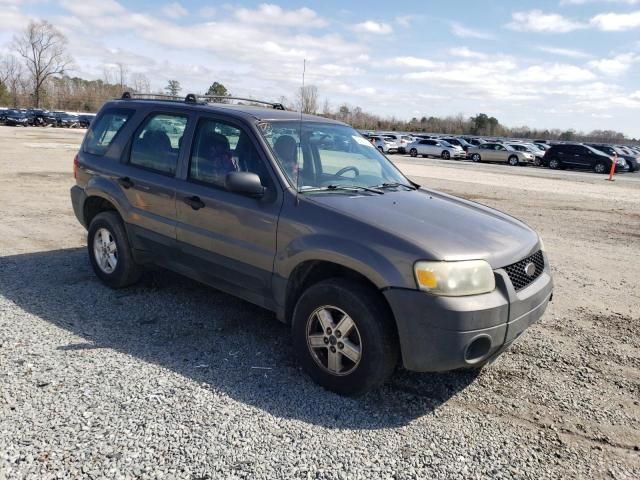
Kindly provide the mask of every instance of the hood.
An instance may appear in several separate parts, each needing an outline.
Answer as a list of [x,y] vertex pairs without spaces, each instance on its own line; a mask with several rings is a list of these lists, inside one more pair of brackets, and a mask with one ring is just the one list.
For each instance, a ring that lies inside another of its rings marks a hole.
[[521,221],[483,205],[431,190],[420,189],[416,191],[388,191],[384,194],[345,194],[337,193],[308,196],[313,202],[385,232],[413,245],[422,252],[425,260],[446,260],[483,259],[489,262],[493,268],[499,268],[516,262],[536,251],[539,246],[538,235]]

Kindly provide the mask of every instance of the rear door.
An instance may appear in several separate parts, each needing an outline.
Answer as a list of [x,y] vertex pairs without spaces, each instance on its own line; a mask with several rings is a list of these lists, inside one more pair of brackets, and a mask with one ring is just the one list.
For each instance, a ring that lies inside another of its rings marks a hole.
[[[277,222],[283,199],[282,189],[252,129],[227,117],[203,115],[198,119],[185,163],[186,168],[177,185],[177,240],[187,274],[213,286],[268,308],[272,299],[271,280],[276,249]],[[257,174],[268,193],[261,200],[225,190],[225,176],[231,171],[249,171]]]
[[117,181],[128,201],[131,209],[129,219],[134,236],[135,248],[147,251],[165,260],[173,258],[172,251],[175,247],[176,225],[175,176],[182,151],[182,138],[186,131],[189,119],[188,114],[168,111],[152,111],[146,117],[135,132],[125,151],[122,168]]

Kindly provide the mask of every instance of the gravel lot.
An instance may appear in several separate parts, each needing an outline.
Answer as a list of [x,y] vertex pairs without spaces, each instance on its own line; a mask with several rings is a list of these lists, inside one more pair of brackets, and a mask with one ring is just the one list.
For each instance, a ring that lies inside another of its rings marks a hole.
[[271,313],[163,270],[148,273],[139,286],[115,292],[101,285],[91,272],[85,249],[85,233],[73,216],[67,192],[72,183],[71,164],[83,131],[0,127],[0,478],[356,478],[640,478],[640,195],[638,174],[621,175],[613,184],[594,174],[392,157],[417,182],[499,208],[524,220],[542,234],[555,272],[556,293],[547,313],[511,349],[481,373],[414,374],[400,371],[387,387],[359,399],[343,399],[315,386],[294,363],[287,329]]

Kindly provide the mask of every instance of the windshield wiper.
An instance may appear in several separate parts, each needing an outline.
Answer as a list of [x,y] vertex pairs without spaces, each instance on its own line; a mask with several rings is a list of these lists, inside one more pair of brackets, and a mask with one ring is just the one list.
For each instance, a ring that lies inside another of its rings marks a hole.
[[403,187],[407,188],[411,190],[415,190],[416,189],[414,186],[405,184],[404,183],[394,182],[387,182],[377,185],[369,187],[371,188],[375,188],[379,189],[384,188],[388,188]]
[[301,192],[325,191],[327,190],[332,191],[343,190],[356,192],[361,191],[365,191],[378,194],[385,194],[382,190],[376,188],[357,185],[347,185],[335,184],[332,184],[321,187],[313,188],[301,190]]

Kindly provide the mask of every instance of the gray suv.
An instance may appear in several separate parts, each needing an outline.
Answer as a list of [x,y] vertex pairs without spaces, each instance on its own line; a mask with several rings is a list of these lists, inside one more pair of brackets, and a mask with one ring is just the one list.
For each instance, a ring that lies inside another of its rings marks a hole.
[[88,229],[88,257],[96,274],[108,287],[119,288],[136,283],[145,265],[157,264],[273,311],[279,320],[291,325],[295,352],[302,366],[317,383],[340,394],[357,395],[383,384],[399,365],[416,372],[483,367],[506,349],[527,327],[540,318],[552,296],[552,277],[540,237],[524,223],[491,208],[419,186],[408,179],[366,139],[345,123],[283,110],[279,104],[256,106],[210,103],[204,98],[189,95],[183,100],[137,99],[126,93],[122,99],[106,103],[90,126],[74,162],[75,184],[70,193],[77,220]]

